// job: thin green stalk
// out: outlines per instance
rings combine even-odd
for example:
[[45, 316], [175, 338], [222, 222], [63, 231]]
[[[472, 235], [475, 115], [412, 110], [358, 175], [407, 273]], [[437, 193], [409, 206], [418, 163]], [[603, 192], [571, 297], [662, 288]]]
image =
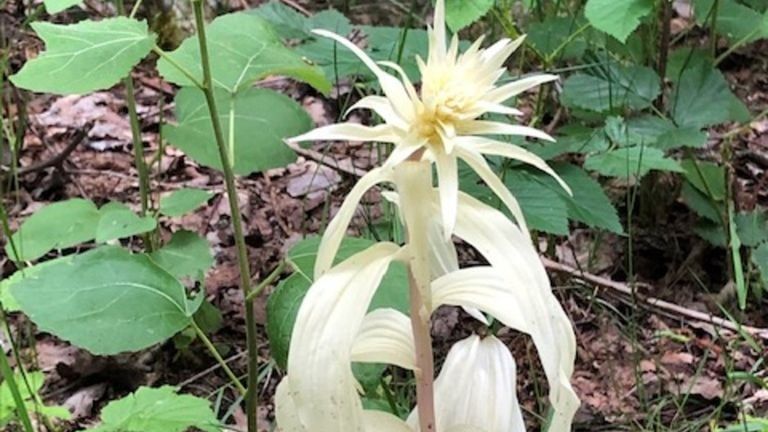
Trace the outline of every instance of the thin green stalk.
[[[228, 146], [224, 140], [215, 98], [205, 28], [203, 5], [202, 0], [192, 0], [195, 17], [203, 74], [203, 90], [206, 100], [218, 149], [226, 185], [237, 252], [240, 277], [240, 287], [243, 292], [243, 299], [248, 298], [250, 287], [250, 273], [249, 264], [232, 163], [229, 157]], [[258, 359], [254, 305], [252, 301], [244, 301], [245, 308], [246, 333], [248, 356], [248, 371], [246, 403], [246, 413], [249, 432], [257, 432], [257, 416], [258, 401], [256, 392], [258, 387]]]
[[226, 362], [218, 351], [215, 346], [194, 320], [192, 322], [192, 326], [198, 336], [203, 343], [217, 362], [222, 368], [232, 383], [242, 395], [247, 395], [247, 389], [242, 384], [234, 372], [229, 367]]
[[714, 0], [711, 11], [710, 10], [711, 16], [710, 33], [711, 53], [713, 60], [716, 56], [717, 50], [717, 21], [719, 9], [720, 0]]
[[178, 62], [160, 47], [156, 45], [152, 49], [152, 51], [165, 60], [172, 66], [180, 72], [188, 79], [197, 87], [202, 90], [206, 86], [201, 82], [194, 75], [194, 74]]
[[249, 292], [246, 298], [246, 302], [250, 301], [259, 296], [261, 292], [278, 278], [285, 268], [285, 261], [281, 261], [275, 269], [263, 280], [255, 287]]
[[134, 5], [129, 15], [129, 18], [134, 18], [134, 17], [138, 11], [138, 10], [142, 3], [142, 0], [138, 0]]
[[[24, 401], [19, 389], [12, 369], [11, 368], [5, 353], [0, 353], [0, 370], [11, 393], [20, 419], [24, 428], [25, 432], [35, 432], [33, 427]], [[0, 311], [2, 310], [2, 306], [0, 303]]]
[[[145, 217], [149, 209], [149, 175], [145, 158], [140, 126], [137, 111], [133, 79], [130, 72], [123, 80], [126, 94], [126, 102], [129, 114], [132, 137], [132, 142], [134, 154], [134, 162], [139, 178], [139, 188], [141, 207], [141, 216]], [[151, 252], [153, 249], [152, 235], [148, 233], [143, 236], [146, 249]], [[124, 0], [117, 0], [117, 10], [120, 15], [126, 15]], [[130, 16], [132, 17], [135, 11], [132, 11]]]

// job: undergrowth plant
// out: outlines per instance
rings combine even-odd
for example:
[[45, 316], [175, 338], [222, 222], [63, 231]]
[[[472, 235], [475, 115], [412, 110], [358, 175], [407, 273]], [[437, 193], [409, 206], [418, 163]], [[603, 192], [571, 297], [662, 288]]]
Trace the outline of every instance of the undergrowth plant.
[[[256, 430], [258, 359], [251, 277], [234, 177], [288, 164], [296, 156], [281, 140], [310, 128], [309, 116], [294, 101], [275, 92], [254, 87], [255, 82], [271, 74], [286, 75], [308, 83], [325, 92], [331, 88], [322, 71], [285, 46], [266, 19], [248, 12], [226, 14], [206, 25], [202, 1], [194, 0], [192, 4], [197, 32], [172, 53], [161, 49], [145, 23], [135, 18], [140, 1], [127, 13], [122, 1], [117, 1], [118, 16], [63, 25], [37, 21], [30, 24], [47, 48], [9, 79], [18, 87], [36, 92], [58, 94], [84, 94], [123, 83], [130, 119], [140, 199], [139, 212], [120, 202], [98, 203], [78, 198], [50, 204], [29, 217], [8, 240], [5, 251], [20, 270], [2, 283], [2, 301], [7, 311], [23, 311], [38, 327], [95, 354], [106, 355], [142, 350], [191, 327], [227, 373], [235, 389], [245, 396], [249, 430]], [[200, 325], [204, 296], [193, 288], [215, 262], [206, 240], [193, 232], [179, 230], [165, 243], [155, 233], [165, 218], [179, 217], [206, 203], [213, 195], [205, 190], [183, 189], [172, 192], [155, 203], [135, 101], [132, 69], [149, 55], [158, 58], [157, 67], [163, 78], [181, 87], [175, 98], [177, 124], [164, 126], [163, 137], [199, 163], [221, 171], [228, 200], [245, 307], [249, 375], [245, 385], [230, 371]], [[135, 404], [114, 402], [104, 413], [104, 425], [97, 429], [126, 431], [183, 430], [191, 426], [209, 429], [216, 424], [215, 416], [188, 397], [176, 395], [174, 390], [145, 390], [135, 393]], [[156, 412], [143, 412], [139, 420], [125, 420], [139, 415], [124, 412], [144, 403], [163, 407]], [[44, 3], [49, 13], [62, 11], [80, 2], [48, 0]], [[43, 261], [51, 251], [65, 252], [74, 248], [86, 250]], [[143, 240], [140, 250], [125, 240], [139, 237]], [[178, 417], [167, 418], [169, 409]], [[12, 389], [13, 377], [9, 376], [7, 382]]]
[[[347, 123], [326, 126], [292, 139], [298, 141], [322, 139], [389, 142], [395, 145], [385, 162], [358, 180], [322, 237], [314, 265], [314, 281], [298, 310], [287, 359], [287, 375], [276, 390], [277, 427], [282, 431], [525, 431], [523, 418], [516, 394], [516, 365], [506, 346], [492, 334], [474, 335], [453, 345], [435, 381], [431, 334], [431, 313], [441, 305], [463, 306], [482, 323], [489, 324], [485, 311], [506, 325], [529, 334], [537, 345], [549, 384], [553, 411], [548, 425], [551, 431], [568, 431], [579, 402], [569, 382], [575, 356], [575, 339], [567, 316], [557, 302], [527, 230], [518, 203], [486, 164], [485, 155], [496, 155], [526, 162], [561, 180], [540, 158], [517, 146], [487, 138], [482, 135], [520, 135], [551, 139], [544, 133], [528, 127], [480, 119], [485, 113], [520, 114], [503, 102], [556, 76], [535, 75], [496, 87], [504, 62], [524, 39], [503, 39], [481, 50], [482, 38], [460, 53], [458, 36], [447, 42], [444, 0], [436, 1], [434, 28], [428, 31], [429, 49], [427, 59], [417, 58], [422, 84], [418, 93], [401, 67], [394, 63], [382, 63], [398, 75], [387, 73], [352, 42], [327, 30], [314, 30], [318, 35], [335, 40], [356, 55], [374, 73], [385, 96], [367, 96], [352, 107], [373, 110], [385, 123], [370, 127]], [[333, 266], [332, 264], [362, 195], [375, 185], [386, 182], [395, 186], [387, 197], [397, 204], [406, 235], [405, 245], [381, 241]], [[392, 413], [364, 408], [351, 363], [388, 363], [414, 372], [417, 406], [405, 422]], [[400, 262], [406, 266], [409, 303], [408, 315], [391, 308], [371, 308], [372, 300], [391, 263]], [[459, 191], [457, 160], [462, 159], [478, 173], [515, 216], [516, 225], [501, 212]], [[454, 235], [472, 245], [489, 261], [487, 266], [460, 268], [452, 239]], [[433, 189], [432, 166], [437, 168], [437, 187]]]

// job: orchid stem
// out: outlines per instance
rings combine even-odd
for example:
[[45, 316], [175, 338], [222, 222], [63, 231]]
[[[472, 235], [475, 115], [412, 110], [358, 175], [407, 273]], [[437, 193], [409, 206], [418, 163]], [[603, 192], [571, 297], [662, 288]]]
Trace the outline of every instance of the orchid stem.
[[258, 363], [257, 340], [254, 305], [253, 300], [247, 300], [250, 288], [250, 272], [249, 263], [232, 164], [230, 159], [228, 146], [224, 138], [216, 104], [205, 30], [205, 24], [202, 0], [192, 0], [199, 44], [201, 64], [203, 72], [202, 90], [205, 96], [223, 171], [226, 186], [237, 253], [240, 277], [240, 287], [243, 292], [245, 308], [246, 336], [246, 342], [248, 353], [248, 372], [246, 402], [247, 430], [251, 432], [257, 432], [257, 416], [258, 400], [256, 396], [258, 385]]
[[434, 397], [434, 364], [431, 334], [431, 272], [429, 264], [429, 242], [427, 237], [428, 225], [428, 218], [416, 209], [423, 205], [423, 200], [432, 194], [432, 175], [431, 166], [426, 161], [417, 161], [422, 155], [420, 151], [398, 167], [396, 173], [396, 183], [400, 194], [406, 230], [407, 246], [410, 255], [408, 265], [410, 304], [410, 315], [415, 347], [416, 363], [415, 375], [420, 432], [436, 432]]
[[210, 353], [222, 368], [232, 383], [240, 393], [243, 396], [247, 395], [247, 390], [227, 364], [215, 346], [205, 333], [193, 319], [192, 324], [191, 324], [200, 339], [209, 351]]

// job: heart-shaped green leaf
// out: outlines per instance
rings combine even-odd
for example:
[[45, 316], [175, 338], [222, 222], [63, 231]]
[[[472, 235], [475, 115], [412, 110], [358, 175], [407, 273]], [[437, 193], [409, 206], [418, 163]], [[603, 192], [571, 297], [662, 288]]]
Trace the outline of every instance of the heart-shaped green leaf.
[[11, 77], [11, 81], [19, 87], [38, 92], [62, 94], [82, 94], [97, 90], [110, 88], [127, 75], [134, 66], [151, 51], [155, 41], [155, 36], [149, 32], [146, 23], [123, 17], [117, 17], [95, 21], [85, 20], [76, 24], [62, 25], [40, 22], [31, 23], [33, 28], [41, 39], [46, 42], [46, 51], [36, 58], [27, 62], [19, 72]]
[[143, 349], [167, 339], [190, 324], [190, 318], [198, 308], [202, 297], [189, 301], [184, 286], [170, 274], [158, 266], [147, 256], [131, 253], [124, 249], [107, 246], [77, 256], [63, 258], [46, 265], [12, 286], [12, 293], [20, 307], [40, 328], [95, 354], [108, 355]]
[[159, 212], [167, 216], [176, 217], [186, 214], [196, 209], [205, 203], [213, 196], [212, 192], [200, 189], [184, 188], [172, 192], [160, 198]]
[[12, 237], [12, 242], [8, 242], [5, 249], [7, 255], [17, 261], [29, 261], [36, 260], [52, 250], [68, 248], [94, 239], [101, 214], [94, 203], [88, 200], [80, 199], [72, 199], [51, 204], [40, 209], [23, 222], [20, 228]]
[[101, 215], [96, 231], [96, 241], [100, 243], [105, 243], [112, 240], [129, 237], [140, 234], [152, 231], [156, 228], [157, 222], [155, 218], [151, 217], [141, 217], [129, 208], [123, 204], [117, 203], [109, 203], [100, 209]]
[[[206, 27], [213, 79], [215, 86], [233, 93], [251, 87], [256, 80], [276, 74], [289, 76], [307, 83], [323, 92], [330, 91], [330, 83], [319, 68], [312, 66], [292, 50], [284, 46], [282, 40], [267, 21], [254, 13], [238, 12], [218, 17]], [[191, 72], [198, 81], [202, 83], [202, 71], [198, 41], [194, 36], [184, 41], [180, 47], [168, 55], [174, 62]], [[191, 86], [192, 82], [166, 59], [161, 59], [158, 65], [159, 71], [167, 80], [182, 86]]]
[[189, 231], [179, 231], [174, 233], [169, 243], [158, 250], [151, 253], [150, 256], [154, 262], [177, 278], [190, 277], [196, 277], [208, 270], [213, 264], [213, 255], [208, 242], [197, 234]]
[[[224, 138], [229, 140], [230, 159], [233, 163], [235, 173], [245, 175], [267, 169], [284, 166], [296, 159], [295, 153], [283, 143], [285, 138], [298, 135], [310, 129], [312, 125], [311, 120], [305, 111], [292, 99], [270, 90], [250, 88], [233, 95], [221, 89], [216, 90], [216, 101], [221, 123], [225, 129]], [[221, 170], [220, 157], [203, 93], [195, 88], [183, 88], [176, 96], [176, 112], [177, 124], [164, 127], [164, 134], [170, 143], [179, 148], [198, 163]]]

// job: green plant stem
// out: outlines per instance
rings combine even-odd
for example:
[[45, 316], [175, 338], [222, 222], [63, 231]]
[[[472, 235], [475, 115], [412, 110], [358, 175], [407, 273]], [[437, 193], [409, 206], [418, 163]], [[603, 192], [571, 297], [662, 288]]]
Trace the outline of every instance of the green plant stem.
[[240, 287], [243, 292], [245, 308], [246, 333], [248, 356], [248, 372], [246, 402], [246, 413], [249, 432], [257, 432], [257, 416], [258, 400], [256, 396], [258, 385], [258, 358], [254, 309], [253, 301], [245, 301], [248, 297], [250, 286], [250, 270], [241, 217], [232, 163], [229, 157], [228, 146], [224, 140], [215, 98], [206, 37], [203, 6], [202, 0], [191, 0], [194, 11], [203, 73], [203, 90], [206, 100], [218, 149], [226, 185], [237, 252], [240, 277]]
[[134, 18], [138, 10], [142, 3], [142, 0], [137, 0], [133, 7], [132, 8], [130, 13], [128, 17], [130, 18]]
[[200, 339], [217, 362], [222, 368], [232, 383], [242, 395], [247, 395], [247, 389], [242, 384], [234, 372], [229, 367], [226, 362], [218, 351], [215, 346], [195, 321], [192, 321], [192, 326]]
[[[0, 372], [4, 378], [12, 395], [20, 419], [24, 428], [25, 432], [35, 432], [33, 427], [23, 398], [20, 392], [12, 369], [4, 352], [0, 354]], [[5, 319], [5, 313], [0, 302], [0, 313]]]
[[175, 60], [166, 52], [161, 48], [159, 46], [155, 45], [152, 50], [152, 51], [165, 60], [172, 66], [180, 72], [188, 79], [192, 82], [194, 86], [200, 88], [198, 89], [204, 90], [205, 85], [196, 78], [193, 73], [186, 68]]
[[271, 284], [278, 278], [285, 268], [285, 261], [281, 261], [275, 269], [263, 280], [255, 287], [249, 292], [246, 298], [246, 302], [251, 301], [255, 298], [259, 296], [264, 289]]
[[139, 185], [141, 205], [141, 216], [145, 217], [149, 209], [149, 177], [145, 157], [139, 121], [136, 106], [135, 91], [133, 83], [133, 79], [130, 75], [123, 79], [126, 93], [126, 100], [128, 108], [132, 135], [135, 164], [139, 177]]

